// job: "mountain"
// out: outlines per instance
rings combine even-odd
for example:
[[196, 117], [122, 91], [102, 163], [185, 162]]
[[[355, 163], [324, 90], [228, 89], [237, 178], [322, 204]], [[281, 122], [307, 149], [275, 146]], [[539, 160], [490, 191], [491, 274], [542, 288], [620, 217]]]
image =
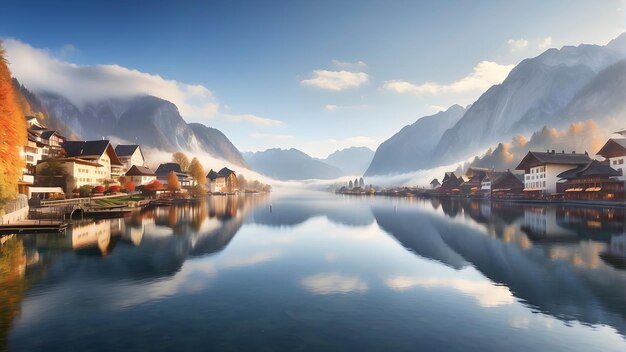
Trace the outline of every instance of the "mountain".
[[377, 149], [370, 165], [364, 175], [381, 175], [395, 173], [403, 173], [417, 170], [423, 168], [428, 167], [435, 152], [435, 147], [445, 131], [459, 121], [466, 111], [466, 109], [458, 105], [453, 105], [445, 111], [440, 112], [434, 115], [423, 117], [419, 119], [411, 125], [407, 125], [394, 135], [380, 145]]
[[70, 138], [87, 140], [104, 138], [119, 139], [168, 152], [175, 152], [181, 150], [193, 152], [207, 152], [213, 156], [243, 167], [247, 165], [241, 154], [221, 131], [196, 123], [188, 124], [181, 116], [176, 105], [166, 100], [151, 96], [139, 96], [122, 99], [110, 99], [89, 103], [79, 108], [63, 96], [49, 92], [38, 92], [33, 94], [18, 83], [21, 94], [30, 106], [35, 106], [44, 112], [46, 124], [52, 128], [58, 129]]
[[507, 140], [515, 135], [533, 132], [546, 125], [553, 127], [562, 127], [568, 122], [560, 118], [564, 109], [571, 105], [578, 95], [601, 71], [623, 59], [626, 46], [626, 38], [624, 34], [605, 46], [592, 45], [566, 46], [560, 49], [549, 49], [537, 57], [524, 60], [513, 69], [501, 84], [492, 86], [480, 97], [454, 126], [444, 133], [436, 148], [438, 153], [437, 157], [443, 164], [464, 159], [481, 150], [502, 140]]
[[331, 154], [325, 159], [319, 160], [339, 169], [346, 175], [363, 175], [373, 159], [374, 151], [366, 147], [352, 147], [338, 150]]
[[284, 149], [274, 148], [263, 151], [252, 153], [244, 153], [243, 155], [248, 164], [255, 170], [267, 176], [280, 180], [330, 179], [338, 178], [343, 175], [342, 171], [335, 167], [313, 158], [301, 151], [296, 149]]

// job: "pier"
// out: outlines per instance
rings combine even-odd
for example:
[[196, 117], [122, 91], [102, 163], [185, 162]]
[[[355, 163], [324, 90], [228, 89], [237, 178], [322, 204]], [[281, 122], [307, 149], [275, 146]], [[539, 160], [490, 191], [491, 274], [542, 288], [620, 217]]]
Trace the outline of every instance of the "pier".
[[68, 223], [63, 221], [51, 220], [22, 220], [11, 223], [0, 224], [0, 234], [7, 234], [30, 233], [48, 233], [63, 232], [68, 228]]

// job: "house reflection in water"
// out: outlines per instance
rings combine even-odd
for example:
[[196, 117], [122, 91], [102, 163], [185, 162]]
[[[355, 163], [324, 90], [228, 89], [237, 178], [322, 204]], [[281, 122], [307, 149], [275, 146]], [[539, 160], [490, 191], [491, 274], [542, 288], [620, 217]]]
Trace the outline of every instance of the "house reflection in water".
[[124, 229], [124, 218], [90, 221], [84, 221], [73, 224], [71, 231], [71, 245], [74, 250], [83, 250], [91, 252], [89, 249], [98, 248], [101, 254], [105, 256], [109, 254], [113, 249], [117, 240], [121, 235]]

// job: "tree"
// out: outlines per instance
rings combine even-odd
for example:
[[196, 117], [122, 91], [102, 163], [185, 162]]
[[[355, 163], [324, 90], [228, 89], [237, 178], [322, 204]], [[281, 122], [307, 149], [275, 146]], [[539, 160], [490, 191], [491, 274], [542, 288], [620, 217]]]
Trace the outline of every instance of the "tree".
[[120, 192], [121, 188], [121, 186], [116, 184], [112, 185], [111, 185], [108, 190], [108, 193], [116, 193]]
[[38, 178], [38, 182], [43, 186], [58, 186], [60, 181], [64, 181], [67, 176], [67, 173], [64, 167], [56, 159], [52, 158], [46, 160], [46, 165], [37, 174]]
[[190, 166], [190, 162], [188, 157], [187, 156], [187, 155], [182, 152], [177, 152], [172, 155], [172, 161], [179, 164], [183, 172], [187, 172]]
[[359, 187], [359, 180], [355, 178], [354, 182], [354, 186], [355, 188]]
[[92, 186], [88, 185], [84, 185], [79, 188], [79, 196], [82, 197], [87, 197], [91, 194], [92, 190]]
[[152, 191], [160, 190], [162, 188], [162, 184], [161, 182], [157, 180], [154, 180], [152, 181], [146, 185], [144, 187], [145, 190]]
[[350, 180], [348, 186], [349, 189], [352, 189], [353, 188], [353, 184], [352, 180]]
[[99, 185], [95, 187], [94, 187], [92, 191], [94, 192], [92, 193], [103, 193], [105, 190], [105, 186], [103, 185]]
[[172, 171], [170, 171], [167, 176], [168, 183], [167, 184], [167, 190], [171, 192], [176, 192], [180, 190], [180, 183], [178, 179], [178, 176]]
[[128, 180], [127, 180], [126, 176], [122, 175], [123, 176], [119, 176], [117, 181], [118, 181], [120, 185], [124, 185], [126, 184]]
[[360, 177], [359, 182], [359, 187], [364, 188], [364, 186], [365, 186], [363, 177]]
[[[238, 184], [240, 189], [243, 191], [244, 191], [248, 188], [248, 184], [246, 179], [245, 179], [244, 175], [240, 174], [237, 177]], [[255, 190], [257, 189], [252, 189]]]
[[0, 205], [11, 199], [16, 195], [18, 181], [25, 163], [20, 154], [21, 149], [26, 145], [27, 140], [26, 136], [27, 132], [27, 128], [23, 113], [17, 100], [10, 72], [5, 57], [4, 50], [0, 42]]
[[124, 188], [127, 193], [131, 193], [135, 191], [136, 186], [132, 181], [128, 181], [124, 183]]
[[190, 175], [194, 181], [195, 185], [200, 186], [202, 189], [206, 183], [206, 178], [205, 171], [203, 167], [200, 163], [198, 159], [194, 157], [189, 165], [189, 170]]

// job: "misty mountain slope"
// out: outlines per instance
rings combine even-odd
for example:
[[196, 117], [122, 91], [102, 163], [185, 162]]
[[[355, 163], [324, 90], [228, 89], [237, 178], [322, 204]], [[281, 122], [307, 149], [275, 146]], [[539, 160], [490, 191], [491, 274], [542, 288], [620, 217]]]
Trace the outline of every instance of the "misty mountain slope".
[[535, 58], [524, 60], [512, 70], [502, 84], [493, 86], [476, 101], [457, 124], [443, 135], [437, 146], [441, 163], [453, 162], [471, 156], [478, 151], [503, 140], [507, 140], [517, 134], [532, 132], [546, 125], [554, 127], [563, 127], [567, 121], [559, 118], [561, 111], [573, 101], [584, 87], [593, 80], [600, 71], [624, 58], [626, 51], [626, 38], [624, 34], [605, 46], [592, 45], [566, 46], [560, 49], [550, 49]]
[[280, 180], [330, 179], [333, 179], [342, 176], [343, 172], [335, 167], [313, 158], [301, 151], [296, 149], [282, 149], [274, 148], [263, 151], [252, 153], [244, 153], [243, 155], [248, 164], [255, 170], [267, 176]]
[[213, 155], [221, 155], [225, 159], [230, 161], [238, 165], [247, 167], [247, 164], [241, 153], [223, 133], [217, 129], [209, 127], [199, 123], [189, 123], [188, 125], [193, 131], [197, 139], [206, 151]]
[[338, 150], [331, 154], [325, 159], [319, 159], [322, 161], [341, 170], [346, 175], [363, 175], [373, 159], [374, 151], [366, 147], [352, 147]]
[[46, 117], [45, 123], [52, 128], [58, 129], [64, 134], [73, 139], [88, 139], [115, 138], [168, 152], [185, 151], [202, 151], [240, 166], [248, 167], [241, 154], [225, 135], [218, 130], [197, 123], [187, 124], [180, 114], [176, 105], [166, 100], [151, 96], [139, 96], [122, 99], [107, 99], [86, 104], [80, 109], [67, 98], [54, 93], [46, 92], [32, 93], [22, 86], [19, 92], [29, 104], [43, 110]]
[[621, 128], [626, 127], [626, 60], [622, 60], [608, 67], [602, 71], [590, 82], [582, 89], [578, 93], [568, 106], [558, 116], [565, 122], [577, 121], [592, 118], [597, 121], [602, 122], [603, 127]]
[[403, 173], [417, 170], [428, 166], [431, 160], [435, 147], [443, 133], [457, 122], [462, 117], [466, 110], [462, 107], [458, 105], [453, 105], [445, 111], [440, 112], [434, 115], [423, 117], [419, 119], [414, 123], [406, 126], [393, 136], [382, 143], [377, 149], [370, 165], [364, 175], [381, 175], [393, 173]]

